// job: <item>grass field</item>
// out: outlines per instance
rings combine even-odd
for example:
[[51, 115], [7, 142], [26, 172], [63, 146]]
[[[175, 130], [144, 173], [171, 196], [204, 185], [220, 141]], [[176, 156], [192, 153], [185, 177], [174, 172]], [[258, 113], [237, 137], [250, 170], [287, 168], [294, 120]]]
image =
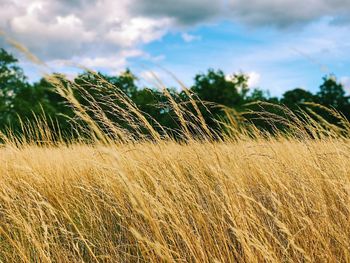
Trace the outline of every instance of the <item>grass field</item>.
[[[228, 136], [221, 140], [192, 140], [189, 135], [179, 142], [169, 139], [162, 139], [147, 123], [132, 105], [126, 104], [124, 113], [131, 112], [154, 137], [152, 140], [125, 140], [119, 143], [104, 139], [99, 129], [80, 106], [70, 96], [67, 90], [58, 91], [71, 101], [80, 117], [88, 123], [97, 138], [95, 143], [49, 143], [17, 142], [12, 139], [6, 139], [0, 150], [0, 262], [9, 262], [337, 262], [350, 262], [350, 140], [345, 136], [349, 130], [342, 130], [342, 137], [336, 128], [329, 130], [312, 122], [305, 136], [274, 136], [263, 134], [252, 136], [242, 132]], [[178, 114], [180, 121], [186, 124], [180, 109], [174, 104], [174, 109]], [[300, 124], [295, 129], [301, 131], [306, 127]]]
[[23, 146], [19, 147], [5, 146], [0, 151], [0, 205], [0, 259], [4, 262], [94, 262], [152, 262], [167, 261], [218, 262], [306, 261], [321, 262], [350, 261], [350, 227], [349, 220], [350, 198], [350, 142], [337, 140], [303, 141], [267, 140], [214, 143], [191, 142], [184, 146], [173, 142], [155, 143], [142, 143], [133, 145], [97, 146], [78, 145], [54, 147]]

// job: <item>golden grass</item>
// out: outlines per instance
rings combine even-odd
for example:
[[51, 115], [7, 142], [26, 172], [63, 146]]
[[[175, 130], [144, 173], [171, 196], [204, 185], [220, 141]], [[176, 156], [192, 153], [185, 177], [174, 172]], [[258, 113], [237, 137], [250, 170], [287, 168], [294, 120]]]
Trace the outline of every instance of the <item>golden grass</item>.
[[[92, 105], [81, 105], [74, 96], [73, 88], [82, 89], [72, 82], [67, 88], [58, 78], [50, 77], [58, 92], [70, 102], [77, 116], [87, 124], [81, 131], [92, 139], [65, 143], [46, 128], [47, 120], [37, 119], [35, 124], [23, 125], [24, 137], [16, 137], [9, 131], [7, 136], [0, 134], [4, 144], [0, 146], [0, 262], [337, 262], [350, 262], [350, 124], [336, 111], [327, 109], [339, 122], [337, 126], [329, 123], [313, 112], [313, 117], [302, 111], [298, 116], [283, 107], [276, 106], [285, 112], [285, 118], [266, 112], [256, 114], [271, 123], [274, 119], [288, 128], [288, 132], [271, 135], [259, 131], [252, 125], [242, 126], [232, 110], [226, 109], [228, 123], [222, 121], [223, 133], [210, 131], [190, 92], [186, 90], [196, 116], [182, 104], [177, 104], [167, 90], [163, 88], [171, 108], [177, 116], [180, 127], [177, 133], [181, 139], [178, 143], [161, 127], [154, 128], [131, 100], [119, 91], [98, 101], [83, 90], [83, 94]], [[130, 125], [130, 131], [107, 118], [101, 104]], [[102, 85], [110, 91], [116, 88], [102, 79]], [[190, 130], [196, 132], [195, 140]]]
[[321, 262], [350, 261], [350, 226], [349, 222], [350, 196], [350, 141], [337, 139], [308, 140], [282, 139], [265, 139], [219, 142], [191, 142], [182, 145], [174, 142], [142, 143], [119, 145], [77, 145], [53, 147], [26, 145], [16, 147], [8, 145], [0, 149], [0, 261], [5, 262], [170, 262], [178, 261], [189, 262]]

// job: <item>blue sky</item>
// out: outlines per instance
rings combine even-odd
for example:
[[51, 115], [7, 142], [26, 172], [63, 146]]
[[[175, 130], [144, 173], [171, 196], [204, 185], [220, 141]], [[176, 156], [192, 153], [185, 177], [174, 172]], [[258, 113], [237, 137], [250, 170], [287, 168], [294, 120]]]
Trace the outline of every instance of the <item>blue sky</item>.
[[[157, 63], [171, 70], [178, 76], [187, 83], [191, 83], [194, 73], [205, 72], [208, 68], [221, 69], [227, 74], [241, 71], [251, 75], [251, 86], [269, 90], [272, 95], [281, 95], [285, 90], [298, 87], [316, 91], [324, 75], [333, 73], [347, 85], [349, 70], [349, 48], [346, 43], [341, 43], [348, 38], [340, 33], [334, 33], [340, 28], [329, 25], [329, 19], [321, 19], [301, 28], [290, 28], [280, 29], [266, 26], [262, 28], [254, 28], [229, 21], [221, 21], [214, 24], [197, 26], [186, 33], [193, 38], [185, 41], [180, 33], [167, 34], [163, 39], [149, 44], [144, 47], [145, 51], [154, 56], [164, 58]], [[135, 61], [135, 69], [140, 61]], [[159, 71], [156, 66], [153, 71]]]
[[269, 91], [271, 95], [279, 96], [289, 89], [300, 87], [316, 92], [324, 75], [334, 73], [350, 92], [350, 74], [349, 70], [350, 44], [350, 2], [345, 0], [312, 0], [306, 1], [296, 0], [263, 0], [223, 0], [214, 2], [207, 0], [178, 0], [176, 5], [171, 0], [122, 0], [118, 1], [106, 0], [0, 0], [0, 28], [7, 36], [20, 42], [47, 64], [49, 68], [39, 68], [34, 66], [9, 46], [4, 37], [0, 41], [0, 45], [12, 50], [21, 58], [21, 64], [32, 81], [38, 79], [44, 71], [59, 71], [73, 76], [79, 71], [75, 65], [82, 65], [111, 74], [116, 74], [128, 67], [140, 77], [142, 86], [151, 81], [149, 72], [154, 72], [169, 85], [175, 85], [168, 74], [160, 68], [164, 67], [188, 85], [192, 85], [195, 73], [205, 73], [208, 68], [221, 69], [228, 75], [241, 71], [249, 75], [251, 88], [259, 88]]

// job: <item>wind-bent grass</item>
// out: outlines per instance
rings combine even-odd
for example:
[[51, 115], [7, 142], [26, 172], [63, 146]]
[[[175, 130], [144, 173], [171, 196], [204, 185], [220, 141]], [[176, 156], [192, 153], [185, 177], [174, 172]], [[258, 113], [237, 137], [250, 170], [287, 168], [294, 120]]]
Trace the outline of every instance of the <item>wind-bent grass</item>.
[[53, 147], [25, 146], [21, 148], [4, 147], [0, 151], [1, 173], [0, 200], [0, 259], [6, 262], [33, 261], [52, 262], [119, 262], [141, 261], [149, 262], [170, 261], [217, 262], [306, 261], [321, 262], [349, 261], [350, 227], [349, 221], [350, 193], [349, 141], [328, 140], [299, 142], [294, 140], [273, 140], [208, 143], [193, 142], [183, 145], [171, 142], [116, 146], [94, 146], [80, 145]]
[[[3, 135], [5, 143], [0, 151], [0, 261], [5, 262], [234, 262], [350, 262], [350, 141], [347, 136], [349, 124], [342, 119], [342, 127], [334, 127], [328, 123], [316, 122], [305, 114], [303, 119], [286, 110], [289, 120], [280, 119], [290, 128], [290, 133], [272, 136], [258, 132], [254, 127], [249, 129], [238, 129], [232, 116], [228, 118], [232, 124], [224, 124], [226, 132], [220, 140], [213, 140], [201, 116], [197, 122], [204, 126], [197, 129], [203, 132], [203, 140], [191, 138], [186, 110], [178, 107], [183, 140], [178, 142], [152, 128], [137, 107], [120, 94], [114, 94], [123, 102], [124, 108], [116, 108], [114, 112], [119, 112], [131, 125], [139, 140], [122, 128], [109, 121], [97, 105], [92, 105], [99, 119], [115, 136], [103, 134], [100, 123], [95, 123], [84, 107], [73, 98], [71, 92], [56, 82], [59, 92], [69, 100], [80, 117], [88, 123], [92, 136], [97, 142], [93, 144], [53, 142], [49, 130], [28, 128], [29, 136], [44, 139], [44, 143]], [[141, 130], [146, 130], [149, 137], [142, 135]], [[266, 114], [261, 118], [272, 118], [271, 114]], [[113, 106], [107, 98], [104, 103]]]

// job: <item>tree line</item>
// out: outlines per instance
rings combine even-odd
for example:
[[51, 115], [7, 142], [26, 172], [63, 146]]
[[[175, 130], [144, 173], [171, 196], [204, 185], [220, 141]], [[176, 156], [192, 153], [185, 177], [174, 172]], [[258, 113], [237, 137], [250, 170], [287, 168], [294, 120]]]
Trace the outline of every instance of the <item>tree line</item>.
[[[320, 104], [329, 108], [333, 108], [343, 114], [345, 118], [350, 119], [350, 100], [346, 93], [342, 84], [332, 75], [325, 76], [317, 92], [313, 93], [301, 88], [295, 88], [284, 93], [280, 98], [271, 96], [266, 92], [259, 89], [249, 90], [248, 85], [248, 76], [241, 74], [234, 74], [229, 80], [222, 70], [209, 69], [206, 73], [197, 74], [194, 78], [194, 84], [186, 91], [168, 87], [165, 92], [156, 87], [137, 87], [137, 78], [129, 69], [117, 76], [111, 76], [101, 73], [95, 73], [87, 71], [80, 74], [72, 81], [59, 74], [53, 74], [62, 81], [63, 85], [69, 85], [80, 87], [80, 92], [74, 91], [78, 101], [83, 105], [88, 105], [93, 100], [99, 101], [102, 108], [106, 107], [107, 117], [116, 122], [126, 129], [131, 128], [127, 122], [108, 110], [106, 98], [112, 99], [113, 92], [120, 91], [143, 112], [155, 129], [165, 128], [175, 132], [180, 124], [173, 107], [169, 103], [169, 94], [174, 101], [195, 115], [197, 110], [201, 112], [205, 121], [212, 130], [218, 129], [220, 121], [226, 118], [225, 111], [230, 110], [240, 113], [249, 112], [245, 116], [246, 121], [251, 122], [260, 127], [272, 128], [251, 113], [264, 107], [256, 101], [264, 102], [268, 105], [283, 105], [295, 112], [306, 108], [308, 103]], [[10, 128], [13, 132], [19, 132], [23, 130], [23, 122], [35, 122], [39, 116], [44, 115], [59, 127], [63, 134], [72, 134], [75, 115], [74, 110], [61, 95], [57, 93], [53, 84], [44, 77], [35, 83], [30, 83], [22, 70], [18, 65], [18, 60], [11, 54], [4, 49], [0, 49], [0, 132]], [[314, 110], [330, 122], [335, 122], [334, 118], [319, 110]], [[196, 110], [191, 100], [202, 101]], [[116, 105], [123, 109], [123, 103], [115, 100]], [[278, 108], [272, 108], [273, 113], [280, 114]], [[88, 95], [84, 94], [88, 90]]]

